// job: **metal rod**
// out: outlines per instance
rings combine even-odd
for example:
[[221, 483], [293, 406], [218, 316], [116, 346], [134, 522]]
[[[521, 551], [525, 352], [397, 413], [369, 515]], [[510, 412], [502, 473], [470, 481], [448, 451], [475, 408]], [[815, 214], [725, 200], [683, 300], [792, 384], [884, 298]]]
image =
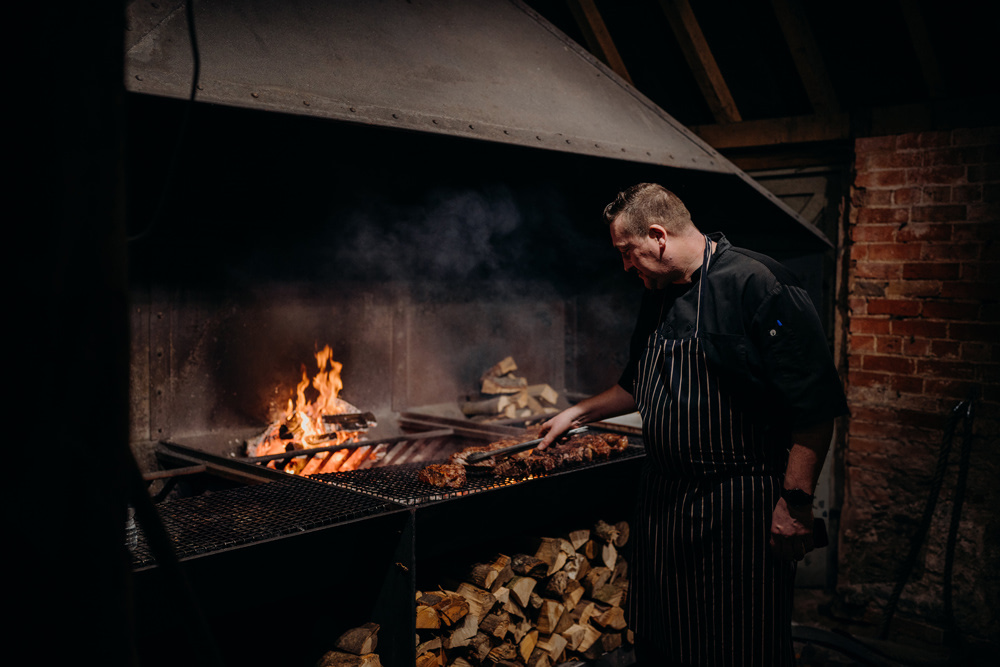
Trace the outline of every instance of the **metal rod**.
[[147, 482], [158, 480], [203, 473], [207, 471], [207, 465], [200, 464], [192, 466], [178, 468], [143, 474], [143, 480]]
[[339, 451], [345, 449], [354, 449], [366, 446], [375, 446], [379, 444], [387, 444], [399, 442], [451, 436], [454, 435], [454, 430], [449, 428], [402, 435], [371, 441], [367, 441], [296, 450], [282, 453], [245, 458], [240, 461], [252, 463], [261, 463], [276, 460], [296, 458], [302, 456], [312, 456], [316, 454], [331, 451]]

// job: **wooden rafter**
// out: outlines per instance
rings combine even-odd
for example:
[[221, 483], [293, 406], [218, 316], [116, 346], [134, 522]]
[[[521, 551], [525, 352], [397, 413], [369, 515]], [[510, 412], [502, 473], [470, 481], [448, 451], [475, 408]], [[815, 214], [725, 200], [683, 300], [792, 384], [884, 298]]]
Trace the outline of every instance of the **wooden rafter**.
[[834, 113], [839, 110], [838, 100], [817, 43], [798, 0], [771, 0], [772, 7], [792, 56], [793, 61], [814, 112], [820, 115]]
[[566, 0], [568, 5], [587, 42], [590, 51], [609, 66], [616, 74], [629, 83], [634, 85], [628, 72], [603, 19], [596, 7], [594, 0]]
[[688, 64], [717, 123], [735, 123], [741, 120], [739, 111], [703, 34], [688, 0], [660, 0], [660, 4], [676, 37]]
[[739, 123], [696, 126], [690, 128], [715, 149], [726, 149], [833, 141], [845, 139], [850, 136], [850, 117], [843, 113], [824, 116], [806, 116], [772, 119], [745, 121]]
[[941, 73], [941, 68], [932, 48], [922, 10], [918, 3], [911, 0], [898, 0], [900, 5], [909, 36], [918, 60], [921, 71], [928, 93], [932, 99], [942, 98], [948, 94], [946, 82]]

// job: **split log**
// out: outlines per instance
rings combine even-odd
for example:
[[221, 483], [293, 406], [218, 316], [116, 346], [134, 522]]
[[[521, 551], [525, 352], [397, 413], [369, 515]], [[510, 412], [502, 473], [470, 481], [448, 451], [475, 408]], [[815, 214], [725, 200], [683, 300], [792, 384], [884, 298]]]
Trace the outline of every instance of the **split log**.
[[435, 637], [431, 639], [417, 644], [416, 654], [419, 655], [426, 653], [440, 650], [442, 646], [440, 637]]
[[448, 666], [449, 667], [475, 667], [472, 663], [460, 656], [459, 656], [452, 659]]
[[576, 551], [590, 539], [590, 531], [586, 529], [582, 530], [579, 530], [569, 533], [567, 537], [572, 546], [573, 550]]
[[442, 638], [442, 645], [444, 649], [452, 649], [467, 646], [472, 638], [476, 635], [479, 629], [479, 617], [471, 613], [466, 613], [461, 620], [454, 625], [450, 633]]
[[518, 651], [523, 661], [527, 661], [528, 658], [534, 650], [537, 643], [539, 634], [538, 630], [531, 630], [525, 634], [518, 644]]
[[471, 638], [467, 648], [468, 654], [475, 662], [482, 662], [486, 657], [492, 648], [490, 637], [480, 631], [477, 635]]
[[558, 663], [560, 657], [564, 651], [568, 642], [562, 635], [558, 634], [547, 635], [541, 634], [537, 646], [549, 654], [553, 661]]
[[357, 655], [341, 651], [327, 651], [317, 663], [316, 667], [381, 667], [379, 656], [373, 653], [361, 655]]
[[600, 551], [600, 543], [594, 539], [589, 540], [580, 548], [579, 552], [583, 554], [588, 561], [592, 561], [599, 557]]
[[619, 554], [618, 558], [614, 566], [612, 574], [609, 580], [609, 583], [615, 583], [621, 580], [625, 580], [627, 578], [628, 566], [627, 561]]
[[455, 591], [469, 603], [470, 613], [481, 619], [487, 615], [492, 609], [497, 601], [496, 597], [490, 592], [472, 584], [466, 583], [461, 583]]
[[479, 628], [481, 633], [501, 639], [506, 635], [510, 624], [510, 616], [507, 612], [499, 611], [488, 615], [481, 620]]
[[511, 599], [515, 601], [524, 609], [528, 606], [530, 596], [537, 584], [537, 580], [531, 577], [525, 576], [516, 576], [509, 581], [507, 587], [510, 591]]
[[496, 558], [489, 564], [492, 569], [497, 572], [497, 577], [491, 588], [491, 592], [495, 592], [495, 589], [506, 585], [514, 575], [511, 565], [512, 559], [506, 555], [498, 554]]
[[528, 395], [550, 406], [556, 406], [560, 394], [554, 390], [549, 384], [536, 384], [530, 385], [525, 390]]
[[547, 576], [548, 564], [543, 560], [534, 556], [523, 554], [516, 554], [511, 560], [511, 568], [515, 574], [523, 576], [531, 576], [537, 578], [541, 578]]
[[416, 612], [416, 629], [437, 629], [441, 627], [441, 622], [440, 617], [434, 608], [426, 605], [417, 605]]
[[612, 569], [614, 568], [618, 557], [617, 551], [613, 543], [608, 543], [601, 546], [601, 561], [607, 568]]
[[604, 604], [614, 607], [620, 607], [624, 599], [625, 592], [622, 588], [612, 584], [606, 584], [593, 594], [593, 599]]
[[[493, 395], [500, 394], [517, 394], [527, 387], [527, 380], [522, 377], [515, 376], [511, 374], [487, 377], [482, 379], [480, 390], [483, 394]], [[508, 405], [510, 408], [513, 404]]]
[[597, 613], [596, 606], [593, 602], [587, 602], [580, 605], [572, 611], [571, 616], [576, 623], [582, 625], [589, 625], [590, 618]]
[[515, 643], [519, 643], [527, 633], [534, 629], [531, 622], [525, 618], [521, 618], [514, 622], [513, 619], [508, 631], [508, 633]]
[[502, 607], [507, 604], [510, 596], [510, 591], [506, 586], [502, 586], [491, 592], [497, 600], [497, 604]]
[[546, 634], [551, 634], [555, 632], [560, 619], [565, 611], [565, 606], [562, 604], [553, 600], [544, 599], [539, 609], [538, 616], [536, 620], [536, 626], [541, 633]]
[[618, 529], [602, 520], [598, 520], [595, 524], [592, 533], [594, 538], [603, 544], [612, 543], [618, 538]]
[[561, 538], [541, 538], [535, 556], [548, 564], [546, 575], [550, 575], [562, 569], [569, 555], [574, 553], [575, 551], [569, 541]]
[[568, 574], [564, 571], [559, 571], [550, 576], [545, 585], [544, 591], [548, 597], [555, 598], [562, 597], [568, 584], [571, 580]]
[[568, 557], [563, 569], [567, 573], [571, 579], [579, 580], [590, 568], [589, 562], [583, 553], [577, 553]]
[[616, 606], [609, 608], [605, 611], [591, 618], [591, 622], [602, 629], [606, 631], [612, 630], [617, 631], [623, 630], [627, 625], [622, 608]]
[[438, 653], [428, 652], [417, 656], [415, 663], [416, 667], [444, 667], [441, 657]]
[[375, 623], [367, 623], [362, 626], [351, 629], [341, 635], [335, 642], [335, 648], [339, 650], [357, 655], [369, 654], [374, 652], [377, 645], [377, 633], [380, 626]]
[[596, 660], [606, 653], [617, 648], [621, 645], [621, 635], [618, 633], [603, 633], [588, 649], [582, 652], [583, 657], [589, 660]]
[[534, 612], [537, 613], [537, 610], [542, 606], [543, 602], [543, 598], [535, 592], [532, 592], [529, 597], [529, 601], [526, 610], [530, 613]]
[[569, 579], [567, 583], [561, 599], [567, 610], [572, 611], [583, 597], [585, 590], [582, 584], [575, 580]]
[[630, 528], [628, 522], [624, 521], [620, 521], [614, 525], [618, 533], [617, 538], [613, 541], [616, 548], [620, 548], [624, 547], [628, 540], [630, 532]]
[[595, 591], [600, 590], [600, 588], [606, 584], [611, 575], [611, 569], [604, 567], [594, 567], [589, 570], [580, 583], [584, 586], [586, 595], [592, 598]]
[[505, 642], [492, 648], [487, 655], [485, 662], [487, 663], [498, 664], [504, 661], [516, 660], [518, 654], [517, 647], [513, 644]]
[[574, 623], [561, 633], [561, 636], [567, 640], [567, 647], [569, 650], [576, 651], [586, 635], [584, 626]]
[[416, 600], [419, 604], [432, 607], [440, 602], [446, 597], [445, 593], [438, 591], [431, 591], [433, 592], [420, 593], [418, 592]]
[[588, 624], [589, 625], [582, 625], [583, 629], [583, 637], [579, 643], [576, 650], [581, 653], [585, 653], [589, 649], [599, 640], [602, 634], [600, 630]]
[[466, 576], [467, 581], [475, 585], [485, 589], [489, 589], [497, 579], [499, 573], [489, 563], [475, 563]]
[[502, 413], [508, 406], [513, 404], [513, 398], [508, 394], [503, 394], [492, 398], [475, 401], [464, 402], [461, 406], [462, 412], [468, 417], [472, 417], [484, 415], [496, 415]]
[[552, 663], [551, 659], [547, 652], [537, 647], [537, 644], [532, 653], [526, 661], [526, 667], [551, 667]]
[[507, 356], [483, 373], [481, 379], [505, 375], [514, 371], [518, 368], [512, 356]]
[[450, 594], [432, 607], [440, 615], [442, 625], [448, 627], [453, 626], [469, 613], [470, 607], [468, 601], [461, 596], [456, 594]]

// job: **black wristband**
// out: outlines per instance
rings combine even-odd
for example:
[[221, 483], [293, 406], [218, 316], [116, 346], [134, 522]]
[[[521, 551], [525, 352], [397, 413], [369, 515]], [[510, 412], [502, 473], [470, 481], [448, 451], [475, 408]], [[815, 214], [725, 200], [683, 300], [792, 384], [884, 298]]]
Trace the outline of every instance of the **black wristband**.
[[785, 500], [788, 505], [797, 507], [808, 506], [812, 506], [816, 496], [807, 493], [800, 489], [785, 489], [783, 488], [781, 492], [781, 497]]

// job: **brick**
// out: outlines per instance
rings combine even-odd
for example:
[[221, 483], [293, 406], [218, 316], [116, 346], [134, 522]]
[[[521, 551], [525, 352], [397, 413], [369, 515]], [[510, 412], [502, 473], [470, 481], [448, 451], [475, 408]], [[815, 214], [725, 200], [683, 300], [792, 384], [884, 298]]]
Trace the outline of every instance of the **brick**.
[[885, 292], [886, 283], [871, 281], [855, 280], [850, 283], [850, 295], [855, 296], [880, 297], [885, 296]]
[[873, 208], [870, 207], [860, 210], [857, 219], [857, 224], [862, 225], [892, 223], [904, 223], [910, 221], [910, 210], [907, 208]]
[[923, 160], [923, 166], [956, 165], [973, 163], [976, 164], [982, 162], [982, 147], [950, 147], [945, 149], [929, 150], [922, 152]]
[[946, 281], [942, 282], [938, 296], [945, 298], [987, 300], [997, 298], [997, 286], [995, 282], [981, 281], [965, 281]]
[[1000, 361], [1000, 344], [992, 344], [984, 342], [963, 342], [959, 344], [959, 350], [958, 357], [964, 361], [977, 362], [981, 362]]
[[949, 338], [953, 340], [975, 342], [994, 342], [1000, 340], [1000, 323], [954, 322], [949, 325]]
[[[894, 183], [898, 185], [905, 183], [909, 185], [917, 184], [924, 185], [965, 183], [967, 175], [966, 167], [960, 166], [940, 166], [936, 167], [926, 167], [906, 170], [904, 183]], [[872, 172], [876, 176], [883, 174], [890, 174], [894, 172]]]
[[848, 310], [851, 316], [864, 316], [868, 314], [868, 298], [864, 297], [852, 297], [848, 297]]
[[929, 131], [920, 133], [918, 139], [919, 146], [922, 148], [931, 148], [948, 146], [952, 144], [951, 131]]
[[923, 379], [919, 377], [878, 372], [860, 371], [848, 371], [848, 384], [851, 386], [879, 388], [908, 393], [921, 393], [923, 386]]
[[926, 377], [943, 378], [966, 379], [974, 377], [976, 368], [975, 364], [958, 361], [945, 361], [934, 359], [920, 359], [916, 361], [917, 374]]
[[982, 201], [984, 196], [984, 185], [980, 184], [974, 184], [970, 185], [957, 185], [952, 187], [952, 201], [956, 203], [973, 203]]
[[911, 211], [910, 216], [914, 222], [941, 222], [962, 221], [966, 220], [968, 206], [964, 204], [948, 204], [946, 205], [920, 206], [914, 206]]
[[905, 357], [893, 356], [871, 355], [863, 355], [861, 368], [865, 371], [893, 373], [900, 375], [911, 375], [914, 373], [915, 361]]
[[902, 278], [907, 279], [930, 280], [943, 280], [956, 279], [961, 275], [960, 268], [960, 264], [956, 263], [928, 262], [908, 262], [903, 265]]
[[867, 312], [872, 315], [881, 314], [885, 314], [899, 316], [907, 316], [911, 317], [920, 314], [922, 305], [920, 301], [899, 299], [870, 299], [868, 302]]
[[965, 219], [971, 222], [979, 222], [977, 221], [989, 222], [997, 220], [1000, 216], [1000, 202], [981, 202], [977, 203], [970, 203], [965, 207], [967, 211]]
[[902, 274], [902, 265], [896, 263], [863, 261], [857, 261], [853, 266], [855, 277], [861, 278], [884, 279], [900, 278]]
[[919, 259], [921, 252], [921, 243], [889, 243], [873, 244], [868, 244], [868, 250], [867, 259], [871, 261], [899, 261]]
[[881, 318], [857, 317], [851, 317], [849, 321], [849, 330], [851, 334], [889, 334], [891, 330], [891, 324], [890, 320]]
[[952, 225], [938, 222], [912, 222], [909, 224], [905, 225], [898, 230], [896, 234], [896, 240], [901, 242], [914, 241], [946, 241], [951, 240], [952, 234]]
[[914, 150], [920, 148], [919, 137], [919, 133], [908, 133], [897, 136], [895, 146], [897, 150]]
[[849, 249], [850, 259], [855, 261], [866, 260], [868, 256], [868, 249], [870, 244], [864, 243], [856, 243], [851, 245]]
[[898, 139], [894, 136], [884, 136], [882, 137], [865, 137], [856, 139], [855, 144], [855, 152], [865, 153], [874, 151], [889, 150], [895, 149]]
[[994, 220], [993, 221], [986, 220], [964, 223], [956, 223], [951, 226], [953, 239], [957, 241], [971, 241], [975, 240], [992, 241], [1000, 239], [1000, 221]]
[[[854, 185], [857, 187], [862, 187], [874, 189], [881, 188], [892, 188], [908, 184], [906, 170], [898, 169], [900, 170], [891, 170], [867, 172], [862, 172], [857, 175]], [[925, 182], [917, 180], [912, 182]]]
[[910, 357], [916, 357], [929, 356], [931, 353], [931, 346], [933, 341], [931, 339], [910, 337], [908, 338], [903, 338], [903, 354]]
[[[891, 204], [898, 205], [908, 206], [920, 202], [922, 197], [921, 188], [917, 187], [906, 187], [896, 189], [891, 191]], [[875, 191], [878, 192], [885, 192], [883, 191]]]
[[934, 396], [957, 399], [963, 399], [979, 389], [978, 383], [970, 381], [951, 379], [928, 379], [925, 383], [924, 392], [929, 396]]
[[875, 352], [875, 344], [876, 338], [874, 335], [856, 334], [851, 333], [848, 337], [848, 350], [850, 353]]
[[948, 333], [948, 325], [943, 322], [931, 321], [916, 319], [890, 320], [890, 331], [893, 335], [923, 337], [926, 338], [946, 338]]
[[886, 297], [920, 298], [931, 298], [941, 296], [942, 283], [939, 281], [915, 280], [902, 280], [889, 282], [885, 290]]
[[865, 159], [867, 169], [874, 170], [904, 168], [912, 168], [925, 166], [926, 155], [921, 152], [898, 152], [894, 150], [892, 151], [873, 151], [866, 154]]
[[992, 127], [970, 128], [955, 129], [953, 133], [952, 141], [953, 145], [959, 146], [966, 145], [996, 145], [1000, 144], [1000, 126], [994, 126]]
[[960, 350], [961, 344], [956, 341], [944, 340], [933, 340], [931, 343], [931, 356], [941, 359], [951, 358], [956, 359], [960, 357]]
[[962, 244], [954, 243], [928, 243], [923, 245], [922, 252], [920, 259], [926, 261], [939, 261], [943, 260], [962, 261], [968, 261], [978, 259], [981, 251], [982, 245], [978, 243], [966, 243]]
[[930, 319], [965, 320], [974, 320], [979, 317], [980, 307], [980, 303], [966, 302], [960, 302], [951, 300], [943, 301], [931, 300], [924, 302], [922, 313], [923, 317]]
[[920, 204], [946, 204], [951, 202], [952, 194], [952, 186], [929, 186], [921, 189]]
[[902, 338], [897, 336], [883, 336], [885, 335], [876, 337], [876, 352], [880, 354], [897, 355], [902, 353]]

